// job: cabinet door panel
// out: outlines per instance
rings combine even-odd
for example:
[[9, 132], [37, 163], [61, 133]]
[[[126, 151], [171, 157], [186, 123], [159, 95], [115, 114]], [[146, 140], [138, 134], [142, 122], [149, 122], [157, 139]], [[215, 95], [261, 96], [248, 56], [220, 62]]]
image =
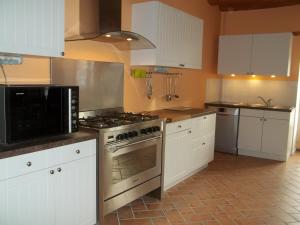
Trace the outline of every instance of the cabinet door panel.
[[57, 184], [56, 225], [89, 225], [96, 224], [96, 156], [92, 156], [94, 157], [89, 157], [79, 160], [64, 164], [61, 167], [62, 171], [57, 174], [59, 174]]
[[181, 59], [181, 60], [184, 59], [184, 64], [186, 68], [201, 69], [202, 67], [202, 57], [203, 29], [203, 21], [198, 18], [189, 15], [185, 15], [183, 18], [183, 32], [181, 32], [184, 36], [183, 35], [183, 40], [181, 41], [180, 46], [182, 46], [182, 50], [180, 54], [177, 55], [182, 58]]
[[289, 75], [290, 71], [291, 54], [292, 34], [290, 33], [274, 33], [272, 34], [263, 34], [253, 35], [253, 48], [252, 63], [251, 67], [254, 74], [270, 75], [274, 74], [277, 75]]
[[252, 35], [223, 35], [225, 36], [220, 36], [219, 41], [218, 69], [218, 74], [246, 74], [251, 71], [250, 66], [252, 47]]
[[47, 56], [61, 56], [61, 54], [64, 50], [64, 0], [21, 0], [23, 1], [15, 0], [0, 0], [0, 26], [2, 30], [2, 34], [0, 37], [0, 52]]
[[1, 198], [0, 209], [0, 224], [11, 225], [22, 225], [26, 224], [35, 225], [51, 225], [55, 224], [55, 204], [54, 179], [55, 179], [54, 175], [50, 175], [49, 169], [37, 172], [4, 181], [0, 185], [0, 196], [5, 198]]
[[166, 136], [165, 145], [165, 157], [164, 180], [164, 187], [167, 188], [174, 185], [188, 173], [187, 157], [190, 152], [190, 134], [188, 130]]
[[253, 151], [258, 152], [261, 150], [261, 143], [262, 133], [263, 119], [255, 117], [250, 117], [240, 116], [239, 129], [238, 144], [238, 148], [241, 149]]
[[285, 120], [267, 119], [264, 123], [263, 129], [262, 146], [262, 152], [264, 152], [279, 155], [285, 155], [287, 151], [288, 144], [289, 128], [289, 121]]
[[179, 10], [174, 10], [170, 7], [164, 4], [160, 4], [159, 11], [159, 18], [160, 18], [159, 22], [158, 31], [157, 36], [158, 34], [157, 58], [158, 56], [157, 64], [160, 65], [174, 67], [178, 67], [178, 56], [181, 53], [178, 51], [179, 45], [182, 39], [182, 33], [177, 30], [182, 28], [183, 23], [182, 18], [182, 14]]

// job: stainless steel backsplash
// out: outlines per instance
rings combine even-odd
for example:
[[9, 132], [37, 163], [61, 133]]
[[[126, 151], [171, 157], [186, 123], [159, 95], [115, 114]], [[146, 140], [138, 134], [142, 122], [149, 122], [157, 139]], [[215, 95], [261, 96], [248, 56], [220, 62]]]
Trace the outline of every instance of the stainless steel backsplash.
[[63, 85], [75, 85], [79, 86], [80, 94], [80, 111], [86, 111], [100, 109], [123, 108], [124, 104], [124, 64], [120, 63], [114, 63], [93, 61], [53, 58], [51, 61], [51, 80], [52, 84]]

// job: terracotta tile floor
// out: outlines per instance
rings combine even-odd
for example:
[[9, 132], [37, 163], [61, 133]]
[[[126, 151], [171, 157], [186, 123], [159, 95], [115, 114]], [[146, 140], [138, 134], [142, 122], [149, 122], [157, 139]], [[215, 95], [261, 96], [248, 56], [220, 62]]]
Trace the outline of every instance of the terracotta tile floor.
[[277, 225], [285, 224], [294, 225], [300, 225], [300, 152], [298, 152], [286, 163], [282, 163], [273, 161], [247, 157], [240, 157], [236, 158], [232, 156], [224, 154], [216, 154], [215, 161], [210, 164], [208, 168], [200, 172], [169, 190], [165, 194], [164, 198], [160, 201], [146, 196], [145, 198], [139, 199], [107, 216], [105, 225], [221, 225], [258, 225], [262, 224]]

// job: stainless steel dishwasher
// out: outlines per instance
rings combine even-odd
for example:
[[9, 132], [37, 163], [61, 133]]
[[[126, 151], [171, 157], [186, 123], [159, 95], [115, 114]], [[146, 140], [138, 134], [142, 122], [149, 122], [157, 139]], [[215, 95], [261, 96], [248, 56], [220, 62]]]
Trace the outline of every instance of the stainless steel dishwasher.
[[210, 106], [209, 105], [208, 109], [213, 109], [217, 112], [216, 125], [215, 149], [215, 151], [227, 153], [236, 154], [238, 153], [237, 144], [238, 135], [239, 113], [239, 108], [218, 107]]

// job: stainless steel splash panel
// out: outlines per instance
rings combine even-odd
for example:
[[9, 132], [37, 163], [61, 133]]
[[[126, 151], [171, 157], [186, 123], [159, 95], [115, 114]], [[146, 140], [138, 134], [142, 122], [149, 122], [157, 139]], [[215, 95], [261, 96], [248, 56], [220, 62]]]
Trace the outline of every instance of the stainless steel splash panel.
[[51, 61], [51, 80], [52, 84], [61, 85], [78, 85], [80, 92], [80, 104], [79, 111], [86, 111], [100, 109], [119, 108], [123, 108], [124, 104], [124, 64], [120, 63], [115, 63], [92, 61], [88, 61], [69, 59], [52, 58]]

